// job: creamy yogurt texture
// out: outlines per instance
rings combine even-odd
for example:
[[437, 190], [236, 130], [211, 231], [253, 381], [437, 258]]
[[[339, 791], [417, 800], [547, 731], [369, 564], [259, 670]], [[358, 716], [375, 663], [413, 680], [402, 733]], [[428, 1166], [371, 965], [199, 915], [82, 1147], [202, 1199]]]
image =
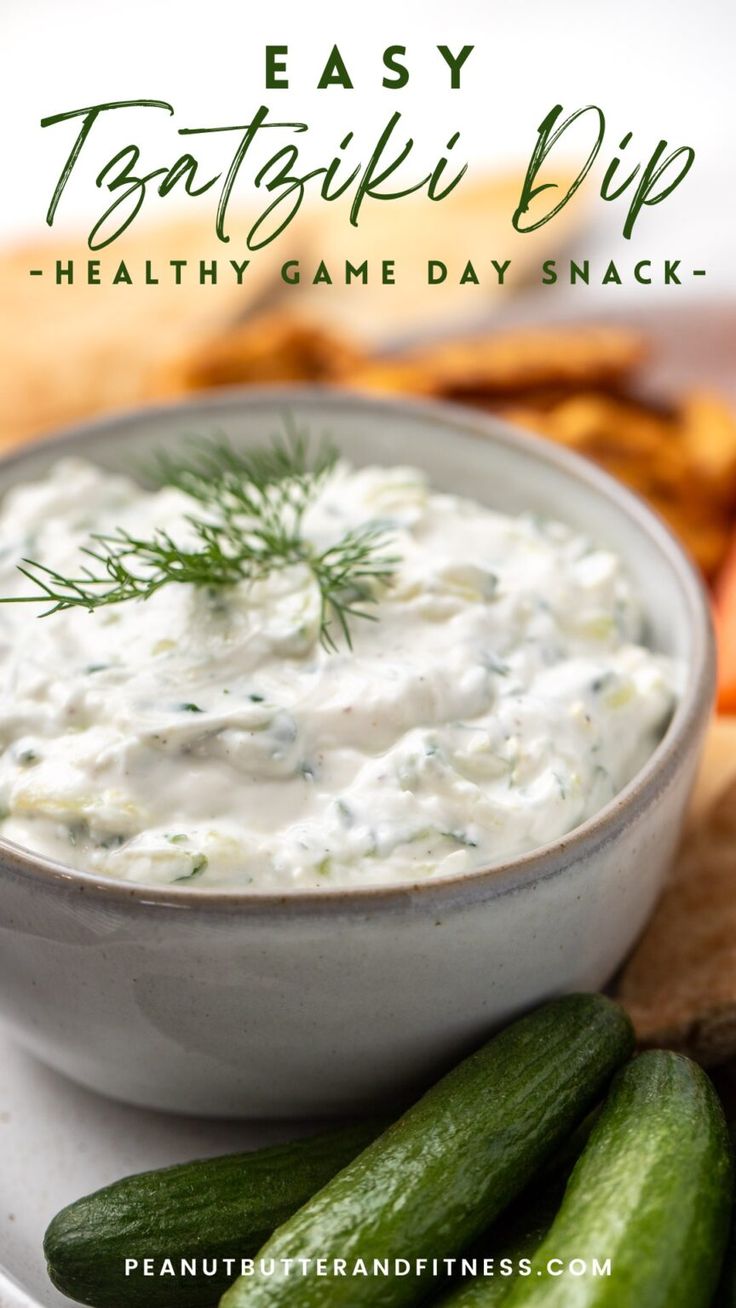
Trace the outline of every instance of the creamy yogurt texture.
[[[274, 891], [422, 880], [494, 864], [560, 837], [604, 806], [647, 760], [668, 722], [677, 696], [678, 668], [644, 647], [641, 609], [619, 558], [564, 525], [530, 516], [510, 517], [429, 488], [422, 473], [405, 467], [352, 469], [339, 463], [307, 514], [304, 534], [325, 545], [354, 525], [379, 518], [389, 524], [399, 567], [375, 608], [376, 622], [353, 622], [353, 648], [329, 654], [319, 642], [320, 601], [309, 572], [299, 564], [258, 583], [210, 592], [171, 584], [146, 601], [38, 618], [32, 605], [0, 605], [0, 832], [7, 838], [77, 868], [135, 882]], [[0, 584], [3, 595], [30, 593], [16, 563], [28, 555], [75, 575], [88, 533], [126, 526], [140, 535], [159, 526], [178, 533], [192, 502], [171, 487], [152, 492], [85, 462], [64, 460], [44, 480], [15, 489], [6, 497], [0, 517]]]

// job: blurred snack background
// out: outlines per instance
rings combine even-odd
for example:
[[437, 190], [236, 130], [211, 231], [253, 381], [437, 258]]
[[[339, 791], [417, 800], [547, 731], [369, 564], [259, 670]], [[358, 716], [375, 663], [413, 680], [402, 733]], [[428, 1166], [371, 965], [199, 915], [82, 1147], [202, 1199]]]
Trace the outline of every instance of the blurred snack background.
[[[55, 286], [51, 277], [29, 278], [29, 266], [49, 264], [48, 246], [26, 246], [0, 256], [0, 276], [7, 288], [0, 324], [6, 379], [0, 398], [0, 445], [6, 446], [111, 409], [218, 386], [301, 381], [450, 400], [493, 412], [592, 458], [651, 502], [685, 542], [710, 582], [723, 566], [736, 513], [736, 422], [728, 360], [736, 355], [736, 312], [719, 311], [716, 337], [721, 370], [711, 351], [707, 368], [688, 382], [677, 376], [703, 329], [697, 313], [679, 313], [679, 335], [662, 338], [663, 311], [648, 320], [557, 320], [539, 312], [514, 323], [513, 301], [524, 288], [524, 266], [515, 269], [513, 289], [487, 283], [473, 303], [466, 287], [420, 287], [416, 280], [430, 250], [477, 247], [479, 213], [490, 214], [489, 229], [507, 219], [511, 183], [506, 178], [453, 196], [452, 212], [432, 206], [410, 266], [417, 275], [397, 285], [285, 286], [279, 274], [284, 255], [266, 250], [252, 260], [242, 286], [221, 276], [217, 284], [142, 282], [145, 262], [160, 273], [171, 258], [214, 260], [218, 245], [208, 225], [193, 221], [127, 235], [101, 258], [100, 285], [84, 282], [87, 252], [80, 240], [54, 249], [54, 258], [75, 260], [75, 284]], [[290, 255], [306, 269], [317, 265], [325, 228], [317, 219], [297, 224]], [[362, 256], [374, 268], [386, 248], [396, 249], [393, 215], [385, 215], [383, 234], [374, 216], [370, 234], [362, 233]], [[134, 285], [111, 285], [112, 271], [124, 259]], [[666, 364], [674, 375], [663, 384], [652, 383], [652, 371]], [[563, 224], [553, 235], [564, 246], [571, 230]], [[538, 242], [533, 239], [523, 252], [530, 267]], [[479, 319], [472, 330], [462, 324], [462, 306], [466, 317]], [[343, 254], [331, 260], [333, 271], [345, 264]]]
[[[144, 261], [163, 268], [171, 259], [227, 261], [207, 222], [197, 220], [135, 230], [100, 257], [100, 285], [86, 285], [83, 272], [89, 254], [81, 238], [17, 247], [0, 254], [0, 277], [6, 289], [0, 314], [4, 383], [0, 393], [0, 449], [45, 435], [69, 423], [120, 408], [222, 386], [307, 382], [371, 392], [445, 400], [481, 409], [590, 458], [645, 498], [684, 542], [712, 590], [719, 637], [721, 719], [714, 727], [675, 879], [620, 983], [644, 1042], [680, 1047], [713, 1064], [736, 1055], [736, 715], [736, 671], [736, 303], [606, 312], [570, 314], [554, 315], [555, 298], [530, 290], [531, 272], [544, 258], [568, 255], [586, 217], [580, 207], [531, 239], [508, 236], [508, 217], [521, 177], [503, 173], [461, 188], [447, 204], [416, 209], [377, 206], [357, 237], [344, 221], [306, 214], [290, 232], [288, 244], [259, 252], [239, 286], [233, 276], [200, 286], [193, 278], [144, 285]], [[494, 249], [513, 261], [514, 278], [502, 288], [490, 277], [481, 288], [457, 285], [457, 271], [442, 287], [427, 287], [423, 272], [428, 258], [460, 254], [487, 268]], [[28, 269], [60, 259], [77, 261], [75, 285], [56, 287], [51, 276], [30, 278]], [[415, 271], [392, 286], [381, 285], [375, 270], [387, 253]], [[345, 258], [371, 266], [368, 286], [338, 284]], [[314, 269], [323, 257], [337, 276], [333, 285], [310, 285]], [[279, 270], [286, 259], [299, 260], [300, 286], [286, 286]], [[135, 280], [131, 286], [112, 286], [112, 271], [124, 258]]]

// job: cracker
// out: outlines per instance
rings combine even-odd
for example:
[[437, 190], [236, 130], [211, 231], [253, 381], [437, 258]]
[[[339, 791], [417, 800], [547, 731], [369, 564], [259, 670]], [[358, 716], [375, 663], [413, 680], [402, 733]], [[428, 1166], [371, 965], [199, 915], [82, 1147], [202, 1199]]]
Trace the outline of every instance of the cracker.
[[696, 389], [684, 397], [681, 412], [681, 431], [683, 444], [693, 464], [708, 482], [714, 495], [727, 501], [733, 500], [736, 495], [736, 417], [730, 405], [721, 396]]
[[602, 467], [648, 501], [683, 541], [707, 577], [714, 577], [728, 552], [733, 510], [721, 481], [717, 488], [696, 460], [683, 436], [690, 399], [668, 412], [628, 396], [582, 391], [538, 410], [530, 404], [533, 394], [524, 397], [524, 403], [499, 406], [505, 416], [598, 462]]
[[242, 321], [228, 325], [200, 341], [196, 348], [168, 361], [159, 375], [159, 384], [171, 393], [250, 383], [277, 383], [289, 381], [325, 382], [359, 366], [360, 354], [343, 338], [299, 316], [279, 311], [255, 315]]
[[572, 327], [557, 325], [553, 327], [510, 330], [452, 340], [411, 354], [407, 358], [434, 376], [436, 385], [449, 396], [505, 396], [548, 389], [589, 389], [618, 385], [638, 367], [646, 356], [645, 343], [640, 335], [626, 329], [598, 326]]
[[439, 388], [437, 380], [429, 369], [422, 364], [400, 356], [383, 358], [379, 356], [367, 358], [357, 365], [341, 370], [337, 378], [341, 385], [359, 391], [424, 396], [439, 395]]

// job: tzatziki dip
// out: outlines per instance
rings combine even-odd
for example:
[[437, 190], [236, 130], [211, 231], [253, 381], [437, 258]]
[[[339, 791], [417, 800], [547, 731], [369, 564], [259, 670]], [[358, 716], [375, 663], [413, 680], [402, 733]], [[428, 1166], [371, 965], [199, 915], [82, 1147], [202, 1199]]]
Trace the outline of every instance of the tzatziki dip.
[[[498, 864], [563, 836], [605, 806], [645, 763], [668, 725], [678, 694], [679, 669], [647, 646], [639, 598], [618, 555], [563, 523], [528, 514], [511, 516], [430, 488], [423, 473], [407, 466], [352, 468], [339, 461], [323, 479], [303, 518], [304, 539], [323, 548], [348, 531], [376, 521], [386, 533], [394, 563], [391, 578], [378, 587], [369, 617], [352, 620], [349, 640], [334, 626], [332, 648], [321, 638], [324, 613], [313, 572], [298, 560], [263, 577], [221, 586], [171, 583], [142, 600], [40, 616], [29, 603], [0, 604], [0, 835], [73, 868], [136, 883], [273, 892], [420, 881]], [[28, 556], [75, 578], [89, 538], [113, 530], [185, 538], [194, 501], [178, 486], [149, 489], [86, 462], [64, 459], [41, 480], [12, 489], [0, 510], [0, 594], [25, 597], [30, 587], [17, 565]]]

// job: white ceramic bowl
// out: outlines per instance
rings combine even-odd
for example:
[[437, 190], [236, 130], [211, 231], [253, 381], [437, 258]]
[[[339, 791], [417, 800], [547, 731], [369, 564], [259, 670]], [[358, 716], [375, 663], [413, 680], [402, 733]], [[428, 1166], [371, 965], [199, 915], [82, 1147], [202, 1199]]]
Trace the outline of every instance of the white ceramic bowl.
[[7, 843], [0, 845], [0, 1014], [24, 1046], [77, 1081], [113, 1097], [173, 1111], [251, 1117], [331, 1115], [396, 1097], [455, 1059], [502, 1021], [551, 995], [604, 985], [630, 948], [652, 908], [675, 849], [712, 700], [715, 664], [708, 608], [699, 580], [674, 538], [642, 503], [588, 463], [480, 415], [448, 406], [368, 399], [315, 389], [215, 393], [188, 404], [135, 412], [72, 431], [52, 442], [22, 451], [0, 465], [0, 489], [39, 474], [63, 453], [81, 453], [111, 468], [125, 468], [151, 447], [172, 447], [185, 433], [225, 430], [236, 443], [261, 442], [289, 412], [315, 432], [327, 431], [353, 462], [413, 463], [427, 469], [435, 485], [513, 512], [529, 509], [552, 513], [610, 545], [623, 556], [646, 603], [651, 644], [686, 661], [686, 690], [665, 737], [641, 773], [604, 810], [564, 839], [494, 869], [412, 885], [274, 895], [143, 887], [74, 872]]

